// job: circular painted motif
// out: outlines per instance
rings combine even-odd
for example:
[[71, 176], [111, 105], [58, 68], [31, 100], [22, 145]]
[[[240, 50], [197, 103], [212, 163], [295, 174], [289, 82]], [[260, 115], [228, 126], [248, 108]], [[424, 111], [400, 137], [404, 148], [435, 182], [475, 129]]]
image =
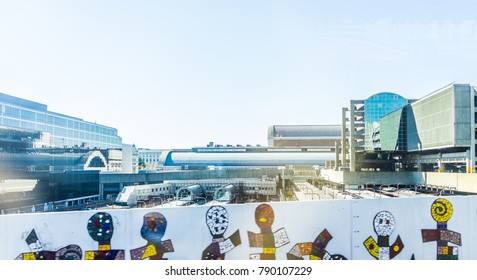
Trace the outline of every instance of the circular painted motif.
[[385, 211], [381, 211], [375, 216], [374, 221], [374, 229], [378, 236], [390, 236], [393, 231], [395, 227], [395, 221], [393, 215], [389, 212]]
[[436, 222], [447, 222], [451, 217], [453, 213], [453, 208], [451, 203], [447, 200], [442, 198], [437, 198], [434, 202], [431, 207], [431, 214], [433, 218]]
[[112, 236], [113, 232], [113, 223], [111, 215], [107, 213], [103, 212], [98, 212], [91, 217], [88, 221], [87, 228], [88, 232], [92, 239], [96, 241], [101, 241], [110, 240]]

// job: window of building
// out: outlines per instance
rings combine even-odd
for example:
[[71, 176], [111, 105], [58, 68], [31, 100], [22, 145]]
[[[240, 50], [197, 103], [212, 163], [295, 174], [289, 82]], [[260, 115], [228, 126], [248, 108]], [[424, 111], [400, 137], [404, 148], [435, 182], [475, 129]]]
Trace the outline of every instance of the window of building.
[[35, 130], [35, 124], [33, 123], [27, 122], [23, 122], [23, 120], [21, 123], [21, 127], [29, 130]]
[[21, 112], [21, 118], [25, 120], [35, 121], [36, 119], [35, 112], [30, 111], [26, 110], [20, 110]]
[[17, 120], [12, 119], [4, 118], [3, 123], [6, 126], [16, 127], [20, 127], [20, 122]]
[[46, 126], [43, 124], [36, 124], [36, 130], [42, 131], [46, 131]]
[[67, 130], [62, 128], [56, 128], [54, 129], [55, 135], [65, 137], [67, 136]]
[[19, 118], [20, 118], [20, 109], [8, 106], [5, 106], [5, 115], [8, 116]]
[[66, 119], [65, 119], [58, 117], [54, 117], [54, 124], [58, 126], [66, 127], [67, 125], [67, 123]]
[[46, 117], [45, 114], [37, 113], [36, 116], [37, 121], [43, 123], [47, 122], [46, 121]]

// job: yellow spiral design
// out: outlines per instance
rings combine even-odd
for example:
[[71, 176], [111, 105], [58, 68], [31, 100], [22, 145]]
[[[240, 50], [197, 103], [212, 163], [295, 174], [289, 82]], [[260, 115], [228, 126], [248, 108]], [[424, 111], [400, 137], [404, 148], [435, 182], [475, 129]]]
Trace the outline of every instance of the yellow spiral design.
[[453, 209], [452, 205], [448, 200], [441, 198], [435, 200], [431, 207], [431, 214], [433, 218], [436, 222], [447, 222], [451, 217], [453, 213]]

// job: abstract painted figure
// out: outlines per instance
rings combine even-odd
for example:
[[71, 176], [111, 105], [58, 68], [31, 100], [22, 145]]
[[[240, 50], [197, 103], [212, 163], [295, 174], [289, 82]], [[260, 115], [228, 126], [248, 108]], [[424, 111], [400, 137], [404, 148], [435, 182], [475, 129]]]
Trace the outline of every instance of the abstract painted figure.
[[161, 214], [156, 212], [151, 212], [144, 215], [143, 220], [143, 225], [141, 228], [141, 234], [142, 238], [146, 240], [147, 244], [144, 246], [130, 251], [132, 260], [141, 260], [149, 258], [151, 260], [167, 260], [167, 258], [163, 258], [164, 253], [174, 252], [174, 249], [171, 240], [161, 241], [164, 235], [167, 227], [167, 221], [165, 217]]
[[31, 252], [27, 253], [23, 253], [14, 259], [17, 260], [81, 260], [82, 256], [82, 252], [81, 248], [77, 245], [72, 244], [61, 248], [56, 251], [52, 251], [44, 250], [43, 246], [40, 241], [37, 235], [35, 230], [33, 229], [30, 233], [25, 240], [29, 247]]
[[259, 234], [248, 231], [248, 236], [250, 247], [259, 247], [263, 248], [263, 253], [255, 254], [250, 254], [250, 259], [257, 260], [275, 260], [276, 256], [275, 257], [276, 248], [284, 246], [290, 242], [288, 237], [284, 228], [280, 228], [280, 229], [272, 233], [272, 225], [274, 221], [274, 213], [272, 207], [266, 204], [261, 204], [256, 208], [255, 213], [255, 221], [261, 231]]
[[236, 230], [229, 238], [225, 239], [223, 236], [228, 227], [229, 222], [227, 210], [221, 206], [211, 206], [206, 213], [206, 223], [212, 236], [212, 243], [203, 251], [202, 256], [202, 260], [225, 260], [225, 254], [241, 244], [239, 230]]
[[437, 260], [458, 260], [458, 247], [454, 246], [448, 246], [448, 242], [461, 246], [462, 245], [461, 238], [461, 234], [447, 229], [447, 222], [451, 217], [453, 213], [453, 208], [451, 203], [447, 200], [442, 198], [437, 198], [433, 203], [431, 207], [431, 214], [433, 218], [437, 223], [437, 229], [422, 229], [421, 231], [423, 242], [430, 242], [437, 241]]
[[347, 260], [344, 256], [337, 254], [330, 255], [325, 249], [328, 243], [332, 238], [331, 234], [325, 228], [316, 238], [313, 242], [297, 243], [290, 251], [287, 255], [287, 260], [304, 260], [303, 256], [309, 255], [311, 260]]
[[390, 247], [389, 242], [389, 238], [395, 227], [395, 221], [393, 216], [390, 212], [384, 211], [380, 211], [375, 217], [373, 221], [374, 230], [378, 236], [378, 241], [376, 242], [371, 236], [364, 241], [364, 244], [370, 254], [375, 258], [381, 260], [388, 260], [392, 259], [400, 253], [404, 247], [404, 246], [399, 235], [394, 243]]
[[113, 220], [110, 214], [103, 212], [98, 212], [91, 217], [88, 221], [87, 228], [88, 232], [92, 239], [98, 242], [99, 246], [99, 251], [85, 251], [85, 260], [124, 260], [124, 250], [111, 250], [110, 242], [114, 231]]

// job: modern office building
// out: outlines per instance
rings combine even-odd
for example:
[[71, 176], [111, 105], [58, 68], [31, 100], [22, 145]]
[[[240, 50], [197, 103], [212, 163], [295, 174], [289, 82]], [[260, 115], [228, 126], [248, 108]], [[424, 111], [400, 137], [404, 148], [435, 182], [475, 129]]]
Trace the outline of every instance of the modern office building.
[[471, 173], [475, 172], [476, 160], [476, 109], [477, 105], [476, 88], [468, 84], [458, 84], [454, 83], [435, 91], [417, 100], [408, 100], [396, 94], [388, 93], [379, 93], [365, 100], [352, 100], [349, 108], [343, 108], [343, 132], [350, 136], [344, 141], [344, 149], [342, 155], [344, 167], [352, 171], [365, 170], [403, 170], [467, 172]]
[[101, 148], [99, 149], [116, 148], [122, 149], [122, 140], [118, 133], [117, 129], [107, 126], [85, 121], [79, 118], [48, 111], [47, 105], [1, 93], [0, 94], [0, 126], [9, 129], [17, 129], [27, 131], [42, 132], [38, 142], [40, 147], [60, 147]]

